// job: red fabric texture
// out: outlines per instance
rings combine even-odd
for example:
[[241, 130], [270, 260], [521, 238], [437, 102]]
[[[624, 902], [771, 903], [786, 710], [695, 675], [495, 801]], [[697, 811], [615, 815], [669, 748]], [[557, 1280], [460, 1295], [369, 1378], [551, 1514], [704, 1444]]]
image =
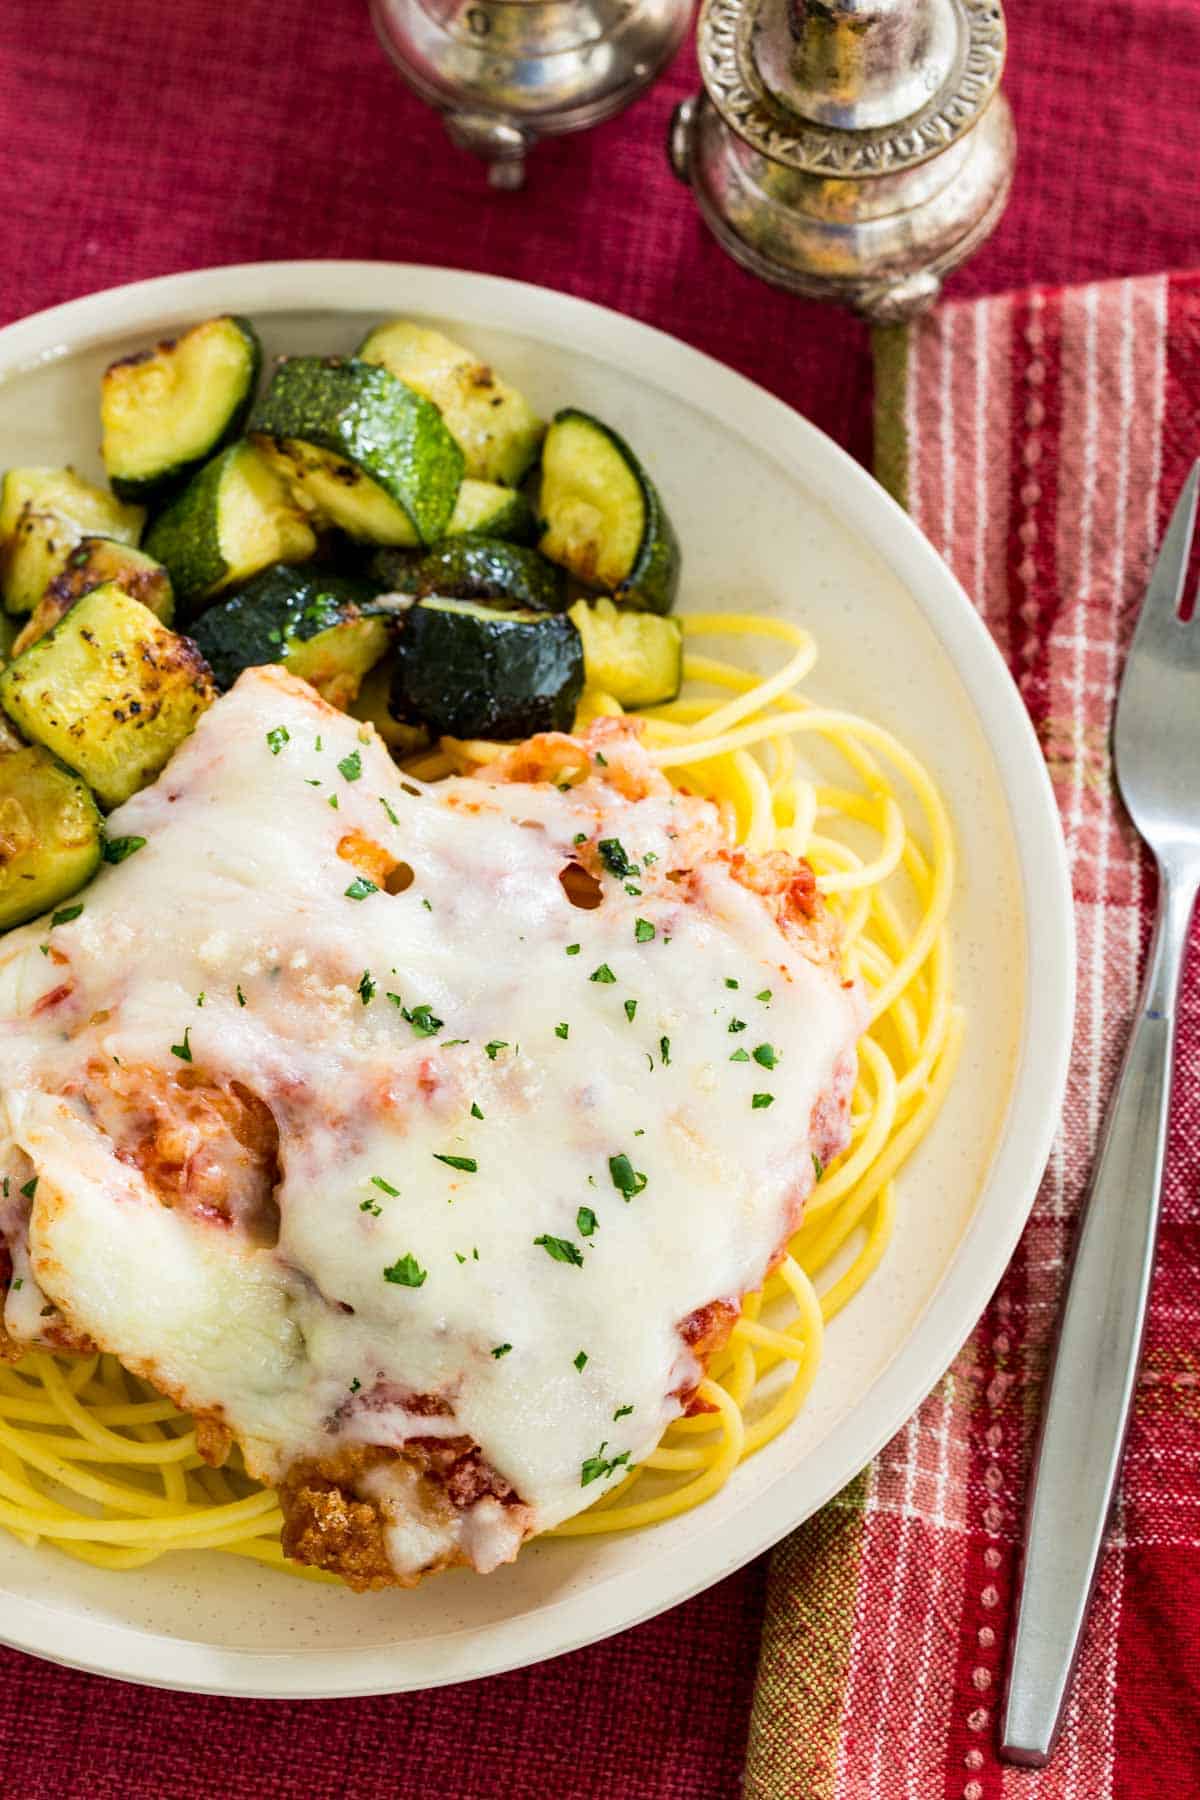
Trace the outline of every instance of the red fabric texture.
[[[376, 47], [361, 0], [241, 0], [236, 7], [198, 0], [5, 0], [0, 21], [0, 111], [6, 187], [0, 236], [0, 323], [95, 288], [188, 267], [275, 257], [371, 257], [443, 263], [544, 283], [604, 303], [675, 333], [769, 387], [865, 458], [871, 434], [868, 337], [856, 321], [768, 290], [735, 267], [708, 237], [662, 154], [671, 106], [696, 84], [691, 49], [623, 119], [537, 152], [523, 194], [490, 194], [477, 165], [449, 147], [438, 121], [400, 88]], [[8, 1800], [140, 1800], [140, 1796], [433, 1795], [445, 1800], [564, 1800], [601, 1793], [618, 1800], [715, 1800], [738, 1791], [763, 1598], [761, 1565], [625, 1636], [542, 1667], [424, 1696], [291, 1706], [147, 1693], [64, 1672], [0, 1650], [0, 1793]], [[1009, 0], [1012, 64], [1007, 81], [1021, 136], [1021, 162], [1011, 207], [996, 236], [950, 286], [958, 296], [1193, 264], [1200, 244], [1200, 191], [1195, 183], [1194, 112], [1200, 66], [1200, 13], [1193, 0]], [[1145, 1693], [1127, 1729], [1155, 1779], [1155, 1717], [1172, 1707], [1175, 1672], [1142, 1665], [1130, 1693]], [[1182, 1625], [1187, 1593], [1147, 1551], [1131, 1561], [1127, 1580], [1153, 1589], [1153, 1605]], [[1187, 1792], [1163, 1765], [1162, 1793]], [[1152, 1613], [1133, 1610], [1147, 1634]]]

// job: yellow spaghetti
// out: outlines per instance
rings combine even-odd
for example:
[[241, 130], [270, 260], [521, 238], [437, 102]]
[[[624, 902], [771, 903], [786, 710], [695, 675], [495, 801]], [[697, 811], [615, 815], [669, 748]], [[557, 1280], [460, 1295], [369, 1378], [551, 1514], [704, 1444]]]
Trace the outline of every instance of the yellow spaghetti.
[[[953, 1076], [964, 1022], [952, 1003], [947, 918], [954, 876], [953, 842], [942, 797], [917, 759], [885, 729], [857, 715], [810, 704], [796, 690], [817, 659], [811, 635], [784, 620], [735, 614], [684, 615], [685, 641], [712, 636], [775, 640], [789, 653], [781, 667], [765, 680], [734, 663], [694, 653], [685, 656], [686, 695], [641, 716], [653, 761], [680, 784], [715, 801], [732, 840], [755, 852], [778, 847], [807, 858], [841, 927], [846, 973], [861, 980], [869, 1000], [848, 1149], [822, 1174], [786, 1256], [760, 1292], [749, 1295], [727, 1346], [713, 1358], [698, 1394], [710, 1409], [674, 1422], [656, 1449], [594, 1507], [554, 1528], [556, 1537], [602, 1533], [652, 1524], [700, 1503], [796, 1417], [817, 1376], [825, 1324], [851, 1300], [881, 1261], [894, 1227], [897, 1173], [929, 1129]], [[287, 1562], [280, 1547], [281, 1514], [275, 1497], [232, 1467], [218, 1472], [201, 1461], [190, 1419], [108, 1355], [68, 1358], [36, 1353], [0, 1370], [0, 1523], [31, 1546], [44, 1541], [85, 1562], [113, 1569], [138, 1568], [172, 1549], [221, 1549], [321, 1581], [335, 1578]], [[451, 742], [405, 765], [427, 780], [489, 761], [496, 745]], [[608, 695], [587, 693], [581, 718], [622, 710]]]

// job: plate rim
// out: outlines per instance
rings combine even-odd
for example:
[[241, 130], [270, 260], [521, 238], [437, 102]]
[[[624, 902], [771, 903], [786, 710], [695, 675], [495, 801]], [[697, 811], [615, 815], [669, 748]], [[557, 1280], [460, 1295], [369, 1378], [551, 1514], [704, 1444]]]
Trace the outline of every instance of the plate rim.
[[[608, 1578], [609, 1597], [625, 1583], [634, 1604], [600, 1627], [587, 1617], [587, 1593], [538, 1606], [526, 1619], [558, 1618], [552, 1641], [535, 1649], [505, 1620], [459, 1630], [421, 1649], [428, 1665], [416, 1679], [399, 1680], [387, 1666], [395, 1647], [273, 1652], [217, 1647], [124, 1624], [73, 1618], [77, 1641], [64, 1651], [61, 1611], [32, 1598], [9, 1604], [0, 1623], [0, 1643], [61, 1665], [164, 1689], [250, 1698], [338, 1698], [429, 1689], [528, 1666], [631, 1628], [727, 1577], [802, 1523], [870, 1462], [932, 1390], [958, 1353], [997, 1284], [1027, 1220], [1050, 1151], [1067, 1077], [1074, 1022], [1075, 935], [1070, 876], [1058, 808], [1032, 723], [999, 650], [960, 582], [908, 514], [846, 450], [769, 390], [668, 333], [588, 300], [531, 283], [447, 267], [385, 260], [285, 259], [184, 270], [87, 294], [0, 327], [0, 382], [71, 353], [89, 339], [158, 325], [210, 303], [242, 310], [383, 310], [387, 285], [415, 287], [418, 307], [532, 333], [540, 327], [558, 342], [652, 379], [655, 386], [705, 409], [749, 415], [773, 455], [828, 503], [835, 488], [842, 520], [907, 587], [950, 659], [987, 745], [1013, 826], [1026, 923], [1025, 1005], [1012, 1093], [977, 1209], [905, 1344], [820, 1446], [826, 1473], [819, 1496], [796, 1517], [776, 1485], [742, 1509], [758, 1525], [713, 1567], [711, 1559], [649, 1603], [633, 1598], [633, 1573]], [[464, 1637], [476, 1647], [468, 1667], [453, 1652]]]

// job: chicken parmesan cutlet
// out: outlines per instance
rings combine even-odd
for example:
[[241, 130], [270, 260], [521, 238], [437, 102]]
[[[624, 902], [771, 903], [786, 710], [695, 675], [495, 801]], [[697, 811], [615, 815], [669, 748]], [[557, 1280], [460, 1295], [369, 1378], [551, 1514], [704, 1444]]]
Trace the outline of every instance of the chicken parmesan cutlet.
[[598, 721], [581, 739], [549, 734], [504, 752], [475, 775], [426, 785], [399, 772], [376, 735], [277, 668], [252, 668], [205, 714], [159, 778], [108, 818], [124, 850], [67, 909], [10, 933], [0, 946], [0, 1279], [5, 1350], [102, 1348], [198, 1417], [200, 1451], [217, 1462], [236, 1444], [251, 1476], [280, 1490], [286, 1552], [363, 1588], [406, 1585], [454, 1563], [487, 1572], [610, 1489], [691, 1406], [709, 1357], [728, 1339], [742, 1300], [780, 1259], [821, 1166], [845, 1147], [863, 1008], [807, 863], [777, 852], [755, 857], [731, 848], [714, 805], [669, 786], [626, 721]]

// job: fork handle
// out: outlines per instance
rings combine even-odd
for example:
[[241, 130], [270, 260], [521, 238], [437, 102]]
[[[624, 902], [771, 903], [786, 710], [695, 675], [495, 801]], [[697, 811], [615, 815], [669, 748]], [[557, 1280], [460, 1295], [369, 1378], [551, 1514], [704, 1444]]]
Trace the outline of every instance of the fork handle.
[[1048, 1761], [1057, 1735], [1095, 1579], [1103, 1537], [1116, 1487], [1137, 1374], [1153, 1267], [1172, 1073], [1175, 1002], [1196, 892], [1194, 875], [1174, 876], [1160, 864], [1158, 907], [1150, 955], [1135, 1022], [1108, 1115], [1075, 1247], [1031, 1478], [1007, 1693], [1001, 1724], [1001, 1755], [1010, 1761], [1038, 1768]]

